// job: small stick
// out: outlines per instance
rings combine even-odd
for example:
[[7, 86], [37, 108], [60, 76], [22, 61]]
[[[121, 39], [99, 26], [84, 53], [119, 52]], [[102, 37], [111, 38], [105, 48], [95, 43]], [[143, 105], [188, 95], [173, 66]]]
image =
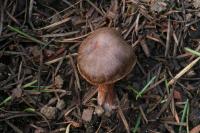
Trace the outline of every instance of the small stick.
[[165, 52], [165, 57], [167, 57], [170, 46], [170, 42], [171, 30], [171, 23], [169, 18], [168, 22], [168, 26], [167, 35], [166, 47]]
[[172, 85], [173, 84], [182, 76], [192, 68], [200, 59], [200, 57], [197, 58], [188, 65], [177, 74], [174, 78], [169, 81], [168, 85]]
[[62, 20], [49, 25], [42, 28], [36, 29], [37, 30], [43, 30], [55, 27], [56, 26], [60, 25], [69, 21], [70, 20], [72, 19], [69, 17], [67, 18], [66, 18]]
[[[63, 59], [63, 57], [58, 57], [60, 58], [57, 58], [53, 60], [45, 62], [46, 65], [50, 65], [59, 61]], [[77, 53], [73, 53], [73, 54], [70, 55], [72, 56], [77, 56], [78, 54]], [[68, 55], [66, 55], [65, 58], [68, 59], [71, 57]]]

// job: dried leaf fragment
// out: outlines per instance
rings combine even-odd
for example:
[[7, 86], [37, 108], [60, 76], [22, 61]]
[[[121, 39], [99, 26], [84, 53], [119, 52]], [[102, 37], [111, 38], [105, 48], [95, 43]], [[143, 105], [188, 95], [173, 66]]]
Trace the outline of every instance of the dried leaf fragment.
[[65, 104], [64, 100], [58, 100], [56, 106], [59, 110], [63, 110], [65, 108]]
[[192, 3], [195, 8], [199, 8], [200, 6], [200, 0], [193, 0]]
[[85, 121], [90, 122], [91, 121], [94, 109], [92, 108], [87, 108], [86, 110], [85, 108], [82, 114], [82, 119]]
[[160, 13], [161, 12], [166, 10], [167, 8], [167, 4], [163, 1], [165, 0], [156, 0], [152, 1], [151, 5], [151, 9], [150, 7], [151, 11]]
[[12, 90], [12, 96], [18, 98], [20, 98], [22, 95], [22, 89], [20, 88], [16, 88]]
[[54, 81], [55, 86], [57, 89], [61, 89], [63, 85], [63, 80], [60, 75], [57, 75], [55, 78], [55, 83]]
[[99, 116], [100, 116], [104, 113], [104, 109], [100, 106], [96, 106], [98, 107], [95, 107], [95, 113]]
[[45, 106], [41, 108], [40, 112], [45, 116], [46, 116], [47, 119], [55, 119], [57, 114], [57, 108], [49, 106], [46, 106], [45, 104]]

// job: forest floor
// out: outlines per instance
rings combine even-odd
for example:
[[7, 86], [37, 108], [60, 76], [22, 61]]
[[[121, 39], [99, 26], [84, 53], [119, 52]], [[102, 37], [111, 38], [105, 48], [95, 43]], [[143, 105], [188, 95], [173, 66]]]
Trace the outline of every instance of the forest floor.
[[[115, 0], [108, 1], [104, 0], [5, 0], [0, 0], [0, 133], [72, 133], [76, 132], [85, 133], [101, 133], [108, 132], [121, 133], [125, 132], [138, 133], [200, 133], [200, 60], [200, 29], [200, 2], [197, 0]], [[96, 98], [97, 94], [95, 87], [91, 85], [82, 78], [79, 73], [76, 66], [77, 60], [77, 50], [82, 41], [94, 30], [101, 27], [114, 27], [119, 30], [126, 42], [134, 47], [137, 58], [136, 66], [128, 76], [115, 84], [115, 88], [119, 101], [119, 107], [109, 115], [107, 114], [97, 115], [103, 110], [98, 107]]]

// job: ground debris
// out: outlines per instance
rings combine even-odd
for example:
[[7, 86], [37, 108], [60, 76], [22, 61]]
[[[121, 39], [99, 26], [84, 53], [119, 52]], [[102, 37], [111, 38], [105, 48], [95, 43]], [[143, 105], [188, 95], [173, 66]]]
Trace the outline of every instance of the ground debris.
[[99, 116], [100, 116], [104, 113], [104, 109], [100, 106], [96, 106], [95, 109], [95, 113]]
[[59, 110], [63, 110], [65, 108], [65, 104], [64, 100], [58, 100], [56, 105], [56, 109], [57, 107]]
[[64, 82], [60, 75], [58, 75], [55, 77], [55, 81], [54, 84], [57, 89], [61, 89], [63, 85], [63, 81]]
[[198, 0], [192, 0], [192, 3], [195, 8], [200, 8], [200, 1]]
[[85, 122], [90, 122], [91, 121], [94, 109], [92, 108], [86, 108], [88, 109], [84, 109], [82, 115], [82, 120], [87, 121]]
[[[199, 128], [200, 96], [199, 88], [200, 84], [200, 60], [199, 56], [200, 48], [200, 0], [114, 0], [110, 1], [102, 0], [32, 0], [28, 1], [16, 0], [0, 0], [0, 118], [0, 132], [4, 133], [17, 131], [20, 132], [50, 132], [54, 133], [61, 132], [111, 132], [115, 133], [134, 132], [180, 132], [176, 130], [182, 126], [182, 132], [187, 132], [190, 130]], [[104, 111], [102, 107], [97, 106], [97, 86], [92, 86], [85, 81], [78, 72], [77, 65], [77, 55], [80, 44], [90, 33], [101, 27], [111, 27], [117, 29], [123, 37], [127, 43], [133, 47], [137, 56], [137, 61], [136, 66], [125, 79], [117, 82], [114, 87], [119, 101], [120, 109], [116, 109], [110, 114]], [[188, 103], [188, 109], [186, 109], [185, 103]], [[150, 80], [155, 77], [153, 82]]]
[[22, 89], [20, 88], [16, 88], [12, 90], [12, 96], [18, 98], [20, 98], [22, 94]]
[[167, 2], [166, 4], [165, 0], [152, 0], [151, 3], [150, 7], [151, 11], [160, 13], [161, 12], [166, 10], [167, 8]]
[[56, 118], [57, 114], [57, 108], [49, 106], [46, 106], [45, 104], [45, 106], [41, 108], [40, 112], [45, 116], [47, 117], [45, 118], [52, 120]]

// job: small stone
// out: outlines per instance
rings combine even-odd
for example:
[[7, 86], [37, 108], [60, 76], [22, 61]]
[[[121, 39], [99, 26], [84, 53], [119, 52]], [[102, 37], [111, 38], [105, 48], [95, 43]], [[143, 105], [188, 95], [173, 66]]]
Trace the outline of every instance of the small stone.
[[95, 109], [95, 113], [99, 116], [100, 116], [104, 113], [104, 109], [100, 106], [96, 106]]
[[84, 109], [83, 113], [82, 114], [82, 119], [87, 122], [90, 122], [91, 121], [94, 109], [92, 108], [87, 108], [89, 109]]
[[57, 108], [48, 106], [45, 105], [45, 106], [41, 108], [40, 112], [45, 116], [47, 117], [45, 118], [52, 120], [50, 119], [55, 119], [57, 114]]
[[65, 108], [65, 104], [64, 100], [58, 100], [57, 105], [56, 103], [56, 108], [60, 109], [58, 110], [63, 110]]

